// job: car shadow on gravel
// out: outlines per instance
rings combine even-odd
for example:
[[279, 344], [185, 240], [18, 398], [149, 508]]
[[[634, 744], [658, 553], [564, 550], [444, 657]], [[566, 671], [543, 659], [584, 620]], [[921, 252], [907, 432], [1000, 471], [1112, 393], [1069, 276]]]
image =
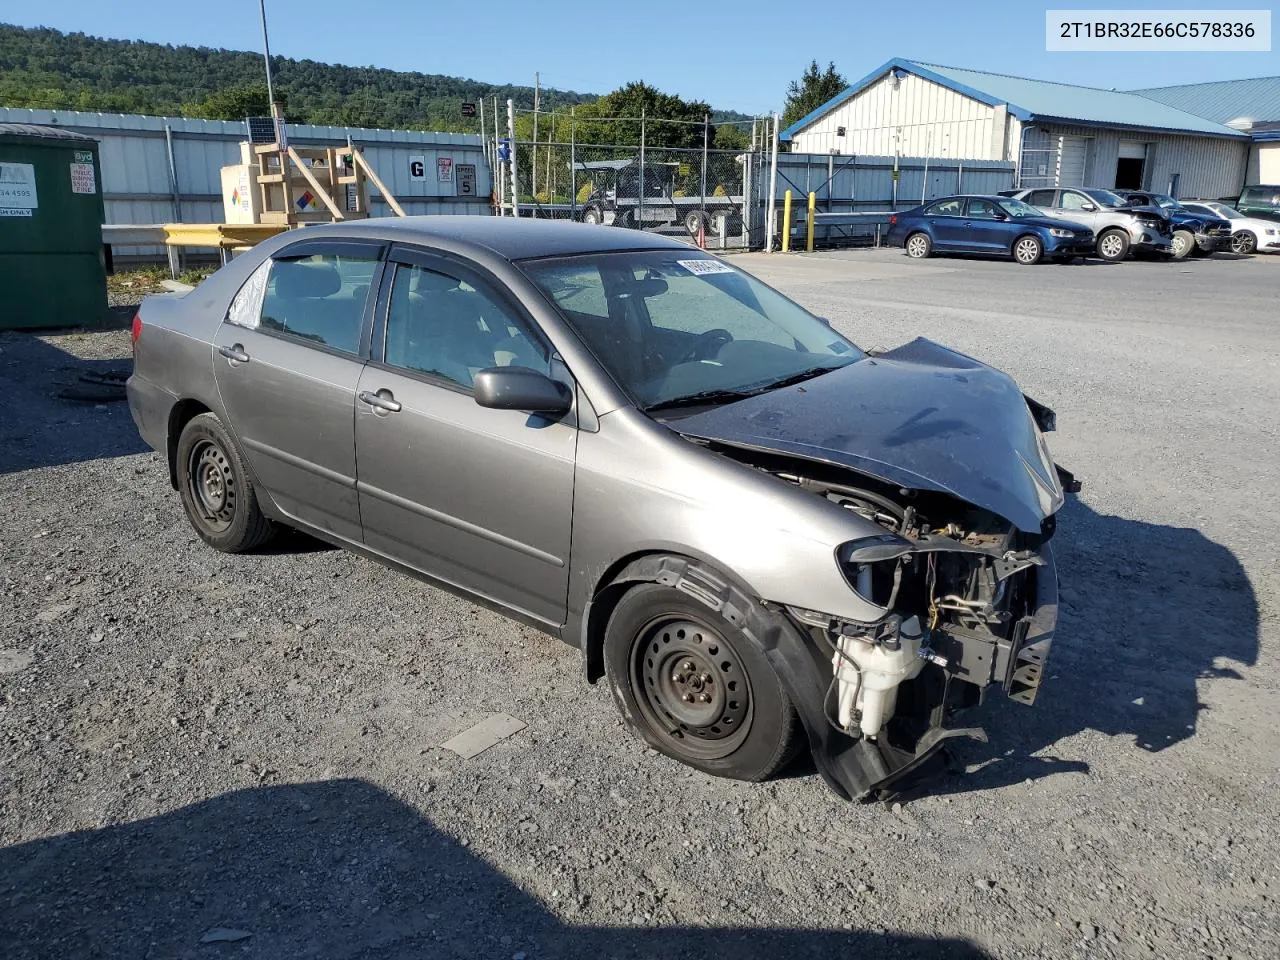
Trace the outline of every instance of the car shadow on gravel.
[[1259, 608], [1253, 587], [1237, 556], [1196, 529], [1151, 524], [1098, 513], [1072, 496], [1060, 515], [1054, 545], [1060, 580], [1059, 621], [1047, 675], [1035, 705], [1029, 709], [990, 691], [995, 702], [982, 720], [991, 738], [988, 746], [967, 741], [954, 749], [955, 761], [977, 771], [945, 778], [923, 788], [926, 793], [960, 793], [993, 788], [1068, 772], [1088, 774], [1089, 763], [1057, 756], [1054, 747], [1065, 739], [1089, 730], [1130, 741], [1135, 749], [1158, 753], [1194, 736], [1203, 709], [1197, 685], [1204, 680], [1242, 680], [1237, 667], [1255, 665], [1259, 651]]
[[[947, 958], [981, 960], [989, 955], [967, 942], [855, 931], [753, 928], [589, 926], [564, 922], [534, 897], [404, 803], [366, 781], [334, 780], [236, 791], [145, 820], [0, 849], [0, 929], [6, 958], [82, 957], [397, 958], [717, 958], [743, 960], [774, 958]], [[561, 901], [574, 911], [584, 898], [605, 906], [631, 897], [622, 891], [578, 889]], [[694, 915], [698, 904], [680, 903], [679, 912]]]
[[0, 408], [7, 412], [0, 420], [0, 474], [142, 453], [149, 449], [139, 436], [124, 400], [123, 382], [133, 368], [131, 358], [81, 359], [33, 335], [8, 333], [0, 341]]

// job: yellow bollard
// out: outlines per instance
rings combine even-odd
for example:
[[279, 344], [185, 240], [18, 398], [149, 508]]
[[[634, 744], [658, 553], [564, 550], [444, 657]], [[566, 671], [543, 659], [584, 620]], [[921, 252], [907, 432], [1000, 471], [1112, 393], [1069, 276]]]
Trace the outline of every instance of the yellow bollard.
[[789, 252], [792, 227], [792, 190], [786, 190], [784, 196], [784, 205], [783, 228], [781, 240], [781, 252]]
[[814, 248], [814, 221], [816, 209], [816, 193], [811, 191], [808, 195], [808, 203], [806, 225], [806, 248], [807, 252], [813, 252]]

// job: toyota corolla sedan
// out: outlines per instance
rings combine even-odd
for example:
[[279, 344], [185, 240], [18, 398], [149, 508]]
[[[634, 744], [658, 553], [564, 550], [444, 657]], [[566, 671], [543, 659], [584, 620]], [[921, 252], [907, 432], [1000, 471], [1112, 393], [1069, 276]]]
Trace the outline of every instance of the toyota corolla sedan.
[[1096, 243], [1093, 230], [1087, 225], [1051, 218], [1020, 200], [1002, 196], [954, 196], [939, 199], [905, 212], [891, 215], [887, 241], [890, 246], [902, 246], [909, 257], [920, 259], [937, 252], [973, 253], [1009, 257], [1024, 265], [1034, 265], [1047, 258], [1061, 263], [1092, 254]]
[[1040, 686], [1056, 620], [1055, 517], [1074, 481], [1051, 460], [1045, 440], [1054, 416], [995, 369], [924, 339], [871, 355], [822, 320], [733, 265], [675, 240], [594, 226], [468, 216], [338, 223], [284, 234], [237, 258], [187, 295], [147, 298], [133, 324], [135, 366], [127, 391], [140, 434], [162, 455], [193, 528], [213, 548], [234, 553], [259, 548], [281, 527], [293, 527], [486, 605], [582, 649], [587, 680], [606, 679], [623, 717], [657, 750], [710, 774], [760, 781], [806, 744], [826, 782], [846, 799], [895, 792], [907, 776], [931, 767], [948, 737], [984, 735], [958, 716], [993, 686], [1029, 705]]

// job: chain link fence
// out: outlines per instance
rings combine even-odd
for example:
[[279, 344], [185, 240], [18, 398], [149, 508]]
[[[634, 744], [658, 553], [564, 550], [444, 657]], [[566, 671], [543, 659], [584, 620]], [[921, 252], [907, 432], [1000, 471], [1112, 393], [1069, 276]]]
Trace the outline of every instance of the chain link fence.
[[716, 123], [708, 117], [698, 121], [626, 117], [578, 116], [575, 111], [541, 112], [511, 110], [508, 126], [516, 135], [500, 140], [496, 154], [501, 182], [496, 198], [499, 215], [565, 219], [683, 237], [709, 249], [740, 249], [760, 245], [763, 222], [761, 202], [767, 191], [769, 120]]

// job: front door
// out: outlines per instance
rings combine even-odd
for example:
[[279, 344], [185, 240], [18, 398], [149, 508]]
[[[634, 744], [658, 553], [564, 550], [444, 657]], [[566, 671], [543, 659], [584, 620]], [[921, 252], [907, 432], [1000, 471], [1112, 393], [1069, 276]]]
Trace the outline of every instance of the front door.
[[481, 408], [473, 398], [472, 379], [480, 369], [513, 364], [535, 368], [574, 385], [531, 319], [509, 296], [465, 265], [427, 253], [394, 252], [380, 298], [370, 364], [359, 381], [355, 420], [359, 500], [367, 546], [439, 579], [494, 600], [554, 627], [565, 621], [577, 430], [574, 413], [555, 421], [526, 413]]
[[986, 253], [1005, 252], [1009, 250], [1016, 230], [1008, 223], [1007, 218], [997, 219], [998, 214], [1003, 214], [993, 201], [977, 198], [968, 199], [966, 221], [967, 243], [970, 249]]
[[362, 348], [367, 315], [371, 316], [369, 292], [379, 272], [382, 243], [306, 241], [284, 248], [257, 270], [241, 291], [215, 337], [214, 370], [219, 393], [234, 432], [261, 485], [284, 514], [348, 540], [360, 541], [361, 529], [356, 489], [353, 413], [357, 386], [364, 364]]

